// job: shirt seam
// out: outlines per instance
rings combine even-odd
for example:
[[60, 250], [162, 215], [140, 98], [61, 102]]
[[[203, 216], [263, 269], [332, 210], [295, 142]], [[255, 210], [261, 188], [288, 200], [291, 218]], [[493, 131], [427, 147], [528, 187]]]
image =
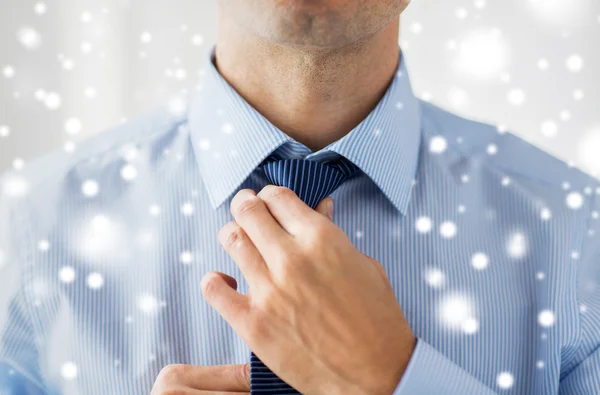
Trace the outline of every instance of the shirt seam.
[[[33, 305], [31, 295], [27, 292], [26, 283], [32, 276], [33, 259], [25, 248], [29, 247], [32, 252], [33, 240], [32, 232], [31, 207], [26, 204], [30, 201], [24, 197], [20, 203], [12, 208], [13, 215], [17, 216], [18, 212], [19, 222], [18, 226], [14, 221], [15, 225], [16, 233], [19, 237], [18, 247], [19, 261], [23, 266], [21, 276], [21, 285], [23, 288], [23, 294], [25, 301], [25, 312], [31, 321], [32, 333], [34, 337], [32, 340], [35, 344], [35, 340], [39, 334], [43, 332], [40, 324], [38, 315], [31, 309]], [[36, 364], [39, 371], [40, 378], [42, 378], [39, 360], [40, 354], [40, 350], [35, 346], [37, 358]], [[36, 385], [40, 386], [41, 389], [46, 390], [42, 383], [35, 380]], [[20, 224], [25, 229], [19, 229]], [[30, 372], [27, 376], [31, 376]]]
[[[511, 136], [516, 139], [522, 144], [527, 144], [553, 157], [552, 155], [520, 137], [514, 130], [507, 130], [504, 134], [496, 133], [493, 139], [476, 145], [472, 145], [467, 149], [460, 148], [460, 146], [449, 140], [443, 132], [445, 128], [437, 116], [426, 116], [423, 112], [422, 117], [426, 117], [425, 119], [436, 126], [435, 132], [423, 127], [423, 138], [432, 137], [436, 135], [440, 135], [449, 141], [447, 151], [452, 153], [454, 157], [449, 159], [448, 164], [452, 164], [457, 162], [461, 159], [466, 159], [478, 161], [478, 164], [492, 172], [511, 176], [511, 178], [518, 177], [534, 182], [542, 186], [557, 190], [561, 190], [561, 185], [549, 181], [534, 174], [530, 174], [519, 171], [497, 161], [490, 161], [485, 154], [485, 148], [486, 144], [495, 143], [500, 143], [501, 139]], [[479, 124], [482, 127], [494, 128], [492, 124], [468, 118], [460, 117], [462, 122]], [[434, 104], [426, 102], [425, 104], [431, 105], [447, 112], [447, 110]], [[577, 186], [583, 189], [583, 185], [579, 182]], [[565, 167], [568, 164], [561, 160]], [[420, 109], [424, 102], [420, 101]], [[423, 118], [421, 118], [421, 123], [424, 123]]]
[[[576, 290], [575, 290], [577, 318], [578, 318], [577, 323], [578, 334], [577, 339], [575, 350], [576, 350], [581, 346], [582, 342], [582, 328], [583, 324], [582, 313], [580, 307], [580, 303], [581, 299], [580, 294], [581, 287], [580, 284], [581, 280], [580, 279], [580, 261], [577, 262], [579, 263], [575, 265], [575, 284]], [[593, 195], [592, 199], [585, 223], [585, 227], [583, 230], [583, 236], [581, 241], [580, 256], [585, 257], [584, 253], [584, 249], [586, 246], [585, 240], [587, 231], [590, 227], [591, 220], [593, 211], [596, 204], [597, 199], [597, 195]], [[590, 259], [594, 259], [591, 256]]]
[[[105, 129], [99, 133], [89, 136], [89, 138], [82, 141], [82, 145], [91, 144], [91, 142], [96, 142], [106, 140], [106, 146], [96, 151], [91, 148], [80, 151], [76, 150], [69, 159], [59, 162], [59, 166], [38, 167], [34, 166], [37, 176], [34, 183], [29, 186], [33, 189], [38, 187], [48, 180], [52, 180], [55, 173], [63, 170], [68, 171], [82, 165], [92, 157], [106, 155], [117, 148], [121, 145], [130, 141], [136, 144], [142, 144], [146, 143], [162, 133], [167, 133], [183, 125], [187, 125], [187, 117], [182, 118], [171, 115], [164, 115], [161, 112], [167, 111], [163, 107], [159, 107], [156, 111], [131, 119], [133, 129], [127, 129], [125, 132], [117, 134], [120, 128], [127, 127], [127, 124], [118, 125]], [[41, 158], [49, 160], [53, 159], [52, 163], [56, 164], [56, 157], [43, 156]], [[55, 155], [61, 151], [53, 151], [47, 155]], [[150, 131], [144, 125], [150, 125]]]
[[[573, 350], [572, 358], [564, 362], [569, 362], [577, 363], [577, 352], [583, 342], [582, 337], [583, 330], [582, 329], [582, 314], [579, 306], [581, 301], [580, 294], [580, 264], [581, 260], [578, 260], [576, 264], [573, 264], [573, 274], [574, 278], [571, 283], [575, 287], [575, 291], [572, 293], [575, 295], [576, 323], [576, 332], [573, 343], [568, 348]], [[594, 195], [590, 204], [589, 211], [586, 209], [587, 216], [585, 221], [582, 221], [585, 227], [582, 231], [583, 235], [578, 244], [572, 243], [573, 247], [579, 245], [579, 249], [574, 249], [571, 251], [580, 251], [579, 255], [583, 258], [585, 258], [584, 249], [586, 246], [585, 240], [586, 229], [589, 229], [591, 214], [595, 206], [596, 198]], [[569, 371], [564, 375], [561, 381], [566, 379], [576, 367], [576, 365], [571, 367]]]
[[24, 368], [21, 365], [10, 358], [5, 357], [0, 360], [8, 365], [13, 369], [17, 371], [25, 378], [32, 383], [46, 394], [46, 388], [34, 377]]

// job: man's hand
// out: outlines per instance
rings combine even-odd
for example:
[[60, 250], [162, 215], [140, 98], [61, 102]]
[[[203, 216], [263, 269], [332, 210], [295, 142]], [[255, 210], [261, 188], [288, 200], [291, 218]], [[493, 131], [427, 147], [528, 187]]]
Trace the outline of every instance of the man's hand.
[[250, 370], [248, 364], [240, 364], [236, 365], [203, 366], [183, 365], [169, 365], [162, 369], [156, 380], [150, 395], [225, 395], [229, 394], [234, 395], [238, 395], [249, 394], [250, 388]]
[[204, 297], [224, 318], [263, 362], [277, 375], [300, 392], [305, 394], [390, 395], [400, 380], [413, 352], [416, 342], [383, 269], [379, 263], [357, 250], [343, 232], [325, 215], [327, 198], [314, 211], [298, 198], [290, 189], [268, 185], [257, 195], [250, 189], [240, 191], [233, 199], [230, 207], [235, 221], [226, 224], [219, 233], [219, 241], [240, 268], [249, 286], [248, 296], [237, 293], [235, 284], [222, 273], [211, 272], [205, 275], [201, 284]]

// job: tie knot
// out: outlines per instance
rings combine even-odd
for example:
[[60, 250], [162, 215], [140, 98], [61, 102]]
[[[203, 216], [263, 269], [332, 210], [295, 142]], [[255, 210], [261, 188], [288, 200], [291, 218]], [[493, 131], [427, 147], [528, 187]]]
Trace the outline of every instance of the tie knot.
[[277, 160], [265, 163], [262, 167], [269, 183], [274, 185], [287, 187], [296, 193], [300, 199], [313, 209], [317, 206], [320, 201], [329, 195], [358, 170], [358, 167], [348, 160], [343, 157], [334, 162], [328, 163], [321, 163], [316, 161], [301, 159], [291, 159]]

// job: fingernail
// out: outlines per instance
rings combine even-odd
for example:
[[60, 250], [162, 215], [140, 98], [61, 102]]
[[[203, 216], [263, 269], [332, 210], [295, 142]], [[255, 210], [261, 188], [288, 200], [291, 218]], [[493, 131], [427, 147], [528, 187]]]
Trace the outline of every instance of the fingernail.
[[334, 207], [333, 200], [334, 199], [330, 198], [329, 199], [326, 206], [329, 218], [332, 220], [333, 220], [333, 213]]

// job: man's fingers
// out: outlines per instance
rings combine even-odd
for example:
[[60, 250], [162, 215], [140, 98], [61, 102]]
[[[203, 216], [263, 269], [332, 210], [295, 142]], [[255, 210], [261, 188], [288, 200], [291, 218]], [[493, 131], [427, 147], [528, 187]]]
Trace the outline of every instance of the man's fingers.
[[315, 219], [320, 220], [320, 216], [316, 215], [317, 213], [307, 205], [289, 188], [272, 185], [268, 185], [259, 192], [258, 197], [263, 200], [270, 213], [287, 232], [294, 236], [299, 235], [315, 222]]
[[280, 254], [284, 253], [278, 247], [284, 244], [280, 241], [290, 238], [290, 236], [273, 217], [262, 200], [256, 196], [255, 192], [249, 189], [243, 189], [236, 194], [231, 202], [230, 208], [235, 221], [245, 232], [261, 254], [266, 260], [269, 255]]
[[226, 251], [237, 264], [249, 285], [253, 288], [260, 289], [261, 285], [269, 277], [269, 272], [266, 264], [261, 254], [245, 232], [236, 222], [233, 221], [222, 227], [218, 234], [218, 239], [220, 243]]
[[152, 395], [175, 395], [173, 394], [182, 395], [250, 395], [250, 392], [240, 392], [220, 391], [200, 390], [194, 389], [187, 387], [176, 387], [174, 388], [165, 389], [162, 393], [158, 392], [150, 394]]
[[234, 290], [237, 290], [237, 280], [234, 278], [233, 277], [221, 272], [214, 272], [214, 273], [222, 278], [227, 284], [229, 286]]
[[245, 295], [240, 294], [236, 290], [232, 289], [226, 280], [218, 272], [207, 272], [201, 280], [201, 289], [205, 299], [232, 327], [236, 331], [243, 328], [240, 328], [250, 311], [249, 298]]
[[152, 394], [161, 394], [160, 390], [178, 388], [188, 388], [193, 391], [189, 394], [204, 394], [205, 392], [211, 394], [248, 393], [250, 390], [250, 369], [249, 364], [221, 365], [211, 366], [199, 366], [179, 364], [175, 364], [164, 367], [157, 378]]

